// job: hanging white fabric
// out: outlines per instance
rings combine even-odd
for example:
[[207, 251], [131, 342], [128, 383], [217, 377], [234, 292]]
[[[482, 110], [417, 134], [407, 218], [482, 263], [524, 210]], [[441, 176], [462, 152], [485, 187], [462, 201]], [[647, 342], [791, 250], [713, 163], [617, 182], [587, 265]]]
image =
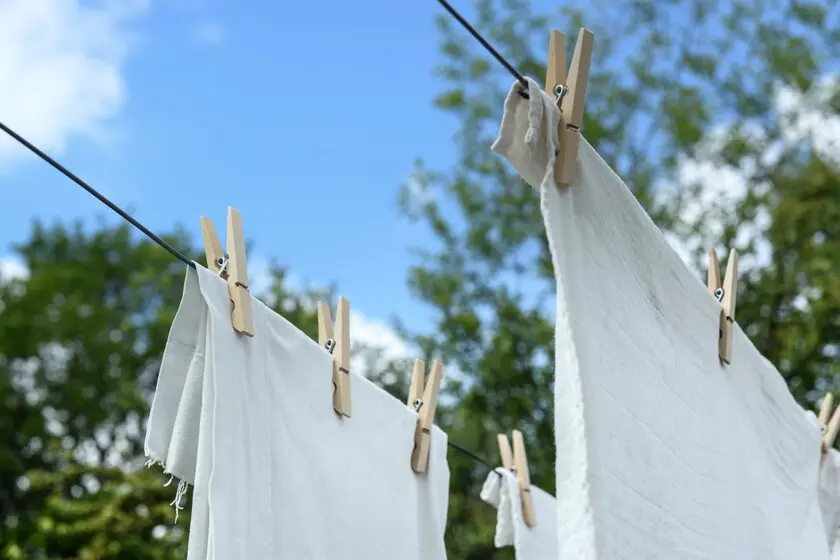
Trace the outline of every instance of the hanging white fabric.
[[225, 282], [199, 265], [198, 271], [188, 270], [183, 299], [168, 339], [147, 432], [146, 452], [151, 461], [164, 465], [165, 471], [194, 484], [188, 559], [255, 558], [271, 560], [394, 559], [440, 560], [446, 557], [443, 539], [448, 501], [447, 438], [436, 426], [433, 430], [428, 473], [414, 474], [410, 465], [417, 414], [364, 378], [353, 376], [353, 418], [340, 418], [332, 409], [332, 357], [328, 352], [257, 300], [252, 301], [256, 335], [252, 338], [239, 337], [231, 328], [228, 292]]
[[828, 551], [817, 495], [820, 433], [805, 417], [773, 365], [763, 358], [736, 324], [734, 331], [734, 355], [730, 366], [722, 366], [718, 359], [719, 303], [681, 261], [627, 187], [583, 138], [580, 144], [575, 185], [558, 189], [553, 174], [554, 145], [559, 114], [552, 100], [531, 81], [528, 101], [518, 95], [516, 83], [507, 99], [499, 138], [494, 147], [538, 190], [555, 273], [557, 296], [555, 347], [555, 420], [559, 558], [571, 560], [607, 560], [631, 558], [705, 559], [758, 558], [765, 560], [826, 559]]
[[540, 560], [557, 558], [557, 540], [556, 501], [554, 497], [534, 485], [530, 486], [531, 498], [537, 524], [529, 528], [524, 520], [519, 486], [516, 476], [510, 471], [500, 467], [489, 473], [480, 493], [481, 499], [497, 509], [497, 519], [494, 545], [498, 548], [514, 546], [516, 560]]

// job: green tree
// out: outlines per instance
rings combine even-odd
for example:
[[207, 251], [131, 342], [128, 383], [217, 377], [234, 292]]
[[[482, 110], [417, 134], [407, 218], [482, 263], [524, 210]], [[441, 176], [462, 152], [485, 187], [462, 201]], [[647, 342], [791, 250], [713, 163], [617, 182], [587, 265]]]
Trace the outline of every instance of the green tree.
[[[189, 508], [182, 512], [178, 524], [174, 526], [173, 487], [162, 486], [167, 480], [158, 468], [143, 469], [145, 425], [164, 345], [182, 293], [185, 266], [152, 242], [138, 239], [126, 224], [117, 227], [101, 224], [93, 232], [79, 224], [46, 226], [36, 223], [29, 239], [16, 248], [29, 274], [24, 278], [0, 280], [0, 402], [4, 411], [0, 424], [0, 558], [15, 559], [185, 558]], [[313, 336], [318, 333], [313, 294], [289, 291], [283, 270], [275, 266], [268, 300], [282, 310], [284, 316]], [[164, 238], [203, 263], [203, 252], [193, 247], [185, 234], [179, 231]]]
[[[762, 352], [779, 368], [797, 398], [810, 407], [819, 391], [835, 385], [840, 369], [837, 351], [840, 331], [840, 181], [836, 158], [805, 125], [838, 117], [838, 81], [831, 78], [840, 39], [837, 3], [748, 0], [637, 0], [593, 6], [586, 12], [563, 11], [548, 17], [534, 12], [525, 0], [476, 0], [473, 20], [478, 30], [524, 74], [544, 79], [549, 26], [565, 30], [573, 43], [582, 22], [596, 33], [596, 53], [589, 82], [584, 135], [626, 182], [661, 228], [678, 242], [699, 272], [705, 270], [707, 249], [736, 247], [742, 256], [740, 295], [736, 319]], [[438, 246], [419, 251], [419, 263], [409, 271], [410, 289], [438, 312], [433, 333], [409, 333], [429, 353], [436, 353], [461, 372], [445, 389], [453, 405], [439, 416], [451, 438], [492, 458], [497, 455], [494, 433], [519, 428], [525, 432], [534, 483], [551, 492], [554, 488], [552, 303], [554, 284], [537, 195], [489, 148], [498, 129], [504, 97], [512, 78], [446, 15], [439, 18], [443, 61], [438, 71], [445, 84], [435, 104], [458, 119], [458, 162], [449, 169], [433, 170], [419, 162], [411, 185], [400, 195], [404, 211], [434, 233]], [[492, 550], [493, 513], [475, 497], [485, 472], [470, 459], [451, 452], [452, 490], [447, 543], [452, 558], [503, 558], [511, 553]], [[712, 193], [689, 173], [704, 165], [738, 178], [734, 188]]]

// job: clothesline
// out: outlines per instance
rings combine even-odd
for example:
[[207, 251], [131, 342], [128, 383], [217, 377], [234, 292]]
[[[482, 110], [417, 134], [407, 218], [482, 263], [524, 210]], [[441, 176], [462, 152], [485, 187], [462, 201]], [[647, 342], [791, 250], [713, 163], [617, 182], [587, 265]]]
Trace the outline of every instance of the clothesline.
[[[9, 135], [92, 195], [178, 259], [190, 267], [195, 268], [194, 263], [179, 251], [160, 238], [104, 196], [58, 162], [0, 121], [0, 128]], [[485, 39], [445, 0], [437, 0], [447, 11], [454, 18], [503, 66], [513, 75], [525, 89], [518, 92], [525, 99], [529, 98], [527, 92], [528, 84], [523, 75], [519, 72]]]
[[178, 259], [194, 269], [195, 265], [191, 260], [151, 231], [99, 192], [29, 141], [0, 121], [0, 128], [13, 138], [92, 195], [152, 240], [165, 249]]
[[454, 18], [503, 66], [513, 75], [524, 89], [518, 91], [518, 94], [525, 99], [529, 99], [528, 91], [528, 84], [523, 75], [519, 72], [497, 51], [445, 0], [437, 0], [449, 13]]
[[[0, 128], [10, 136], [93, 196], [176, 258], [191, 268], [195, 268], [195, 263], [182, 253], [154, 233], [110, 200], [53, 158], [0, 121]], [[524, 77], [500, 54], [445, 0], [437, 0], [451, 16], [455, 19], [504, 67], [527, 89], [528, 85]], [[489, 472], [495, 472], [495, 467], [488, 461], [466, 448], [448, 440], [448, 445], [466, 455], [487, 468]], [[524, 91], [519, 91], [522, 97], [528, 99], [528, 94]]]
[[[128, 214], [118, 206], [50, 156], [0, 121], [0, 129], [1, 129], [63, 174], [95, 197], [151, 239], [169, 252], [179, 260], [194, 269], [195, 263]], [[470, 450], [450, 441], [447, 444], [485, 466], [490, 471], [496, 470], [489, 462]]]

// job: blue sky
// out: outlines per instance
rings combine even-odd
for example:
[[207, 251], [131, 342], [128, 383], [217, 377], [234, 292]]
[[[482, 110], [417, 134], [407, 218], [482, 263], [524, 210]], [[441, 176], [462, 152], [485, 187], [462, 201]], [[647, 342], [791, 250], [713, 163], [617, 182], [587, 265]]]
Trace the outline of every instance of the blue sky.
[[[405, 271], [414, 262], [408, 247], [431, 245], [434, 241], [422, 227], [410, 224], [397, 212], [396, 195], [420, 156], [433, 168], [447, 167], [456, 156], [453, 138], [458, 123], [432, 106], [442, 83], [432, 72], [440, 60], [434, 15], [445, 13], [436, 1], [272, 2], [223, 3], [219, 0], [0, 0], [0, 119], [42, 147], [153, 230], [163, 232], [183, 224], [200, 243], [199, 217], [206, 214], [222, 226], [227, 205], [235, 206], [243, 213], [245, 233], [252, 243], [251, 277], [272, 257], [304, 282], [321, 286], [334, 281], [355, 309], [371, 319], [386, 320], [397, 314], [413, 328], [427, 327], [430, 310], [409, 295]], [[0, 262], [9, 255], [9, 244], [27, 238], [33, 218], [89, 221], [98, 215], [117, 220], [104, 206], [39, 160], [0, 138]], [[452, 0], [453, 5], [471, 19], [472, 0]], [[549, 13], [559, 8], [554, 1], [534, 1], [536, 10]]]
[[[239, 207], [255, 258], [275, 257], [301, 279], [321, 285], [335, 280], [356, 309], [371, 317], [386, 318], [396, 313], [413, 322], [422, 320], [423, 306], [411, 302], [404, 277], [411, 260], [406, 247], [425, 241], [422, 232], [401, 219], [396, 207], [397, 189], [410, 172], [415, 156], [444, 165], [453, 158], [451, 138], [457, 124], [433, 108], [432, 100], [440, 84], [431, 73], [437, 61], [437, 37], [432, 16], [440, 10], [436, 2], [251, 2], [233, 7], [233, 3], [157, 1], [115, 23], [113, 32], [128, 50], [117, 64], [124, 93], [120, 107], [91, 122], [91, 132], [63, 135], [63, 145], [46, 145], [60, 160], [155, 231], [167, 231], [177, 223], [187, 226], [199, 241], [199, 216], [203, 214], [223, 222], [227, 205]], [[0, 172], [3, 203], [0, 248], [27, 237], [32, 219], [89, 219], [109, 212], [93, 198], [35, 158], [25, 156], [4, 160]], [[16, 127], [15, 107], [0, 108], [0, 120], [31, 136], [25, 122]]]
[[[18, 40], [21, 62], [7, 64], [0, 97], [0, 119], [44, 148], [154, 231], [168, 231], [178, 223], [188, 227], [199, 243], [199, 216], [206, 214], [222, 226], [228, 204], [241, 210], [255, 263], [274, 257], [305, 282], [322, 285], [334, 281], [356, 309], [371, 318], [386, 319], [396, 314], [413, 326], [424, 326], [429, 312], [407, 292], [406, 271], [413, 262], [407, 248], [432, 242], [421, 227], [409, 224], [397, 211], [396, 195], [419, 155], [433, 167], [446, 166], [455, 158], [452, 138], [458, 123], [432, 106], [441, 83], [432, 72], [439, 59], [434, 15], [444, 12], [435, 0], [412, 2], [365, 0], [354, 2], [252, 2], [235, 5], [211, 0], [134, 0], [130, 2], [71, 0], [0, 0], [0, 12]], [[3, 193], [0, 257], [8, 254], [9, 244], [27, 238], [32, 219], [91, 220], [98, 215], [112, 219], [105, 207], [36, 158], [17, 152], [0, 160], [0, 189]], [[469, 17], [471, 1], [452, 2]]]

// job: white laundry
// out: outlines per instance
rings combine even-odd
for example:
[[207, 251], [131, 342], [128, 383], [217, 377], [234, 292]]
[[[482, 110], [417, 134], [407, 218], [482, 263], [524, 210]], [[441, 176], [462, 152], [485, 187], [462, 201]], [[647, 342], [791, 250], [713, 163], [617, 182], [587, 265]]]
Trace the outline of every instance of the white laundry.
[[536, 523], [532, 528], [525, 525], [519, 488], [515, 475], [510, 471], [500, 467], [489, 473], [480, 493], [481, 499], [497, 509], [497, 521], [494, 545], [498, 548], [514, 546], [516, 560], [540, 560], [557, 558], [557, 514], [555, 498], [541, 489], [531, 485], [530, 490]]
[[180, 304], [169, 333], [162, 360], [149, 418], [145, 442], [145, 454], [152, 461], [165, 466], [165, 471], [194, 485], [200, 416], [202, 410], [202, 384], [205, 365], [204, 358], [207, 312], [195, 275], [188, 272]]
[[446, 557], [443, 539], [448, 502], [449, 469], [446, 460], [446, 434], [434, 427], [427, 474], [415, 474], [410, 466], [417, 414], [364, 378], [352, 375], [353, 418], [340, 418], [332, 409], [332, 355], [263, 304], [253, 299], [255, 337], [239, 337], [231, 327], [229, 298], [225, 282], [199, 265], [198, 271], [188, 270], [183, 299], [170, 332], [147, 430], [146, 451], [150, 459], [164, 465], [164, 470], [194, 484], [189, 550], [189, 560], [248, 558], [272, 560], [394, 559], [440, 560]]
[[[763, 358], [738, 326], [734, 326], [732, 365], [721, 365], [717, 357], [720, 305], [675, 253], [625, 185], [585, 140], [581, 139], [576, 181], [568, 188], [557, 188], [553, 175], [553, 156], [559, 112], [552, 101], [531, 81], [529, 102], [512, 90], [506, 101], [500, 137], [494, 146], [538, 190], [556, 276], [555, 415], [559, 558], [572, 560], [655, 559], [680, 560], [756, 559], [769, 560], [827, 559], [829, 554], [816, 489], [818, 484], [820, 433], [806, 418], [773, 365]], [[536, 167], [542, 167], [544, 176], [536, 178]]]

